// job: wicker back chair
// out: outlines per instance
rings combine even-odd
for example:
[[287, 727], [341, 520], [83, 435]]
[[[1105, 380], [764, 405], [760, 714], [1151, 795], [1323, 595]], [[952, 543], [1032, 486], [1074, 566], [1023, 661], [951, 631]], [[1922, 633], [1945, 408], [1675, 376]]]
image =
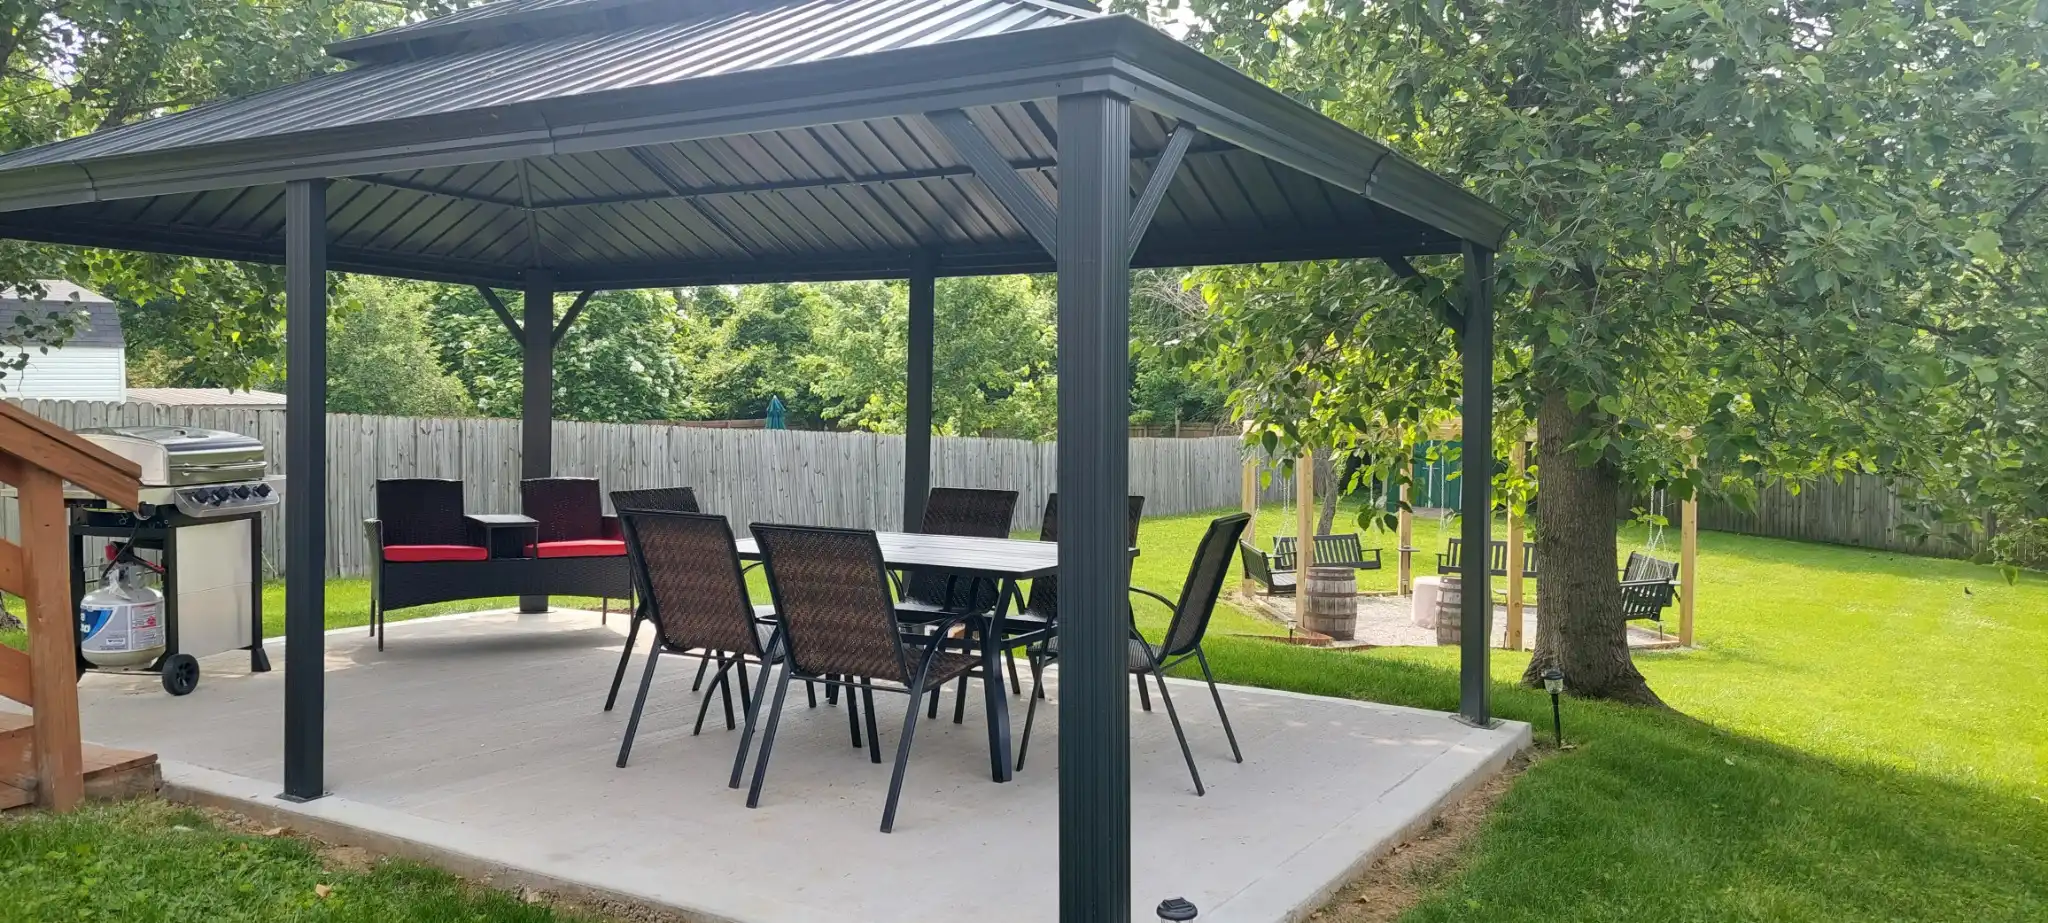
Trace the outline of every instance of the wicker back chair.
[[[933, 488], [930, 493], [920, 531], [931, 534], [992, 538], [1008, 538], [1018, 496], [1016, 491], [960, 488]], [[923, 569], [911, 571], [902, 594], [906, 604], [900, 614], [908, 620], [927, 620], [938, 615], [962, 611], [985, 612], [997, 605], [1000, 589], [995, 582], [943, 570]]]
[[458, 480], [422, 478], [381, 479], [375, 483], [376, 510], [384, 545], [416, 546], [427, 545], [463, 545], [469, 543], [468, 527], [464, 519], [463, 483]]
[[609, 493], [613, 509], [622, 516], [627, 510], [650, 510], [697, 513], [701, 511], [692, 487], [672, 487], [631, 490], [616, 490]]
[[[656, 638], [622, 742], [616, 765], [625, 768], [659, 659], [664, 654], [696, 657], [719, 666], [713, 685], [722, 692], [728, 729], [735, 728], [730, 673], [737, 671], [742, 707], [751, 706], [745, 666], [750, 656], [765, 669], [779, 659], [771, 609], [751, 604], [730, 527], [724, 517], [685, 512], [628, 510], [622, 523], [644, 619], [656, 624]], [[700, 733], [712, 696], [705, 692], [692, 734]], [[626, 650], [629, 656], [634, 647], [630, 635]], [[643, 618], [635, 617], [633, 632]]]
[[[1033, 579], [1023, 615], [1027, 621], [1034, 617], [1049, 622], [1057, 619], [1058, 577], [1053, 575]], [[1144, 496], [1128, 496], [1127, 501], [1127, 541], [1132, 548], [1139, 547], [1139, 533], [1145, 501]], [[1058, 494], [1048, 494], [1042, 521], [1040, 541], [1058, 542]]]
[[[1174, 613], [1162, 644], [1154, 646], [1143, 637], [1132, 611], [1127, 650], [1127, 671], [1137, 676], [1142, 697], [1148, 675], [1156, 684], [1182, 750], [1198, 797], [1206, 792], [1164, 677], [1165, 671], [1191, 658], [1198, 663], [1210, 690], [1235, 760], [1244, 762], [1201, 644], [1228, 572], [1232, 556], [1251, 517], [1247, 514], [1237, 513], [1213, 519], [1195, 553], [1178, 602], [1144, 588], [1130, 587], [1130, 592], [1161, 602]], [[1039, 695], [1034, 687], [1018, 752], [1018, 769], [1023, 766]], [[1048, 645], [1045, 660], [1059, 657], [1058, 638]], [[1034, 663], [1034, 683], [1042, 685], [1042, 663]]]
[[537, 521], [539, 543], [616, 537], [606, 533], [600, 488], [597, 480], [592, 478], [550, 477], [521, 480], [523, 513]]
[[[858, 688], [865, 700], [871, 759], [880, 762], [873, 695], [876, 679], [898, 685], [881, 689], [910, 694], [881, 828], [884, 833], [891, 832], [915, 728], [921, 694], [969, 671], [978, 661], [974, 655], [945, 651], [946, 637], [967, 615], [955, 615], [928, 638], [907, 641], [898, 626], [890, 585], [877, 539], [872, 531], [756, 524], [751, 527], [766, 565], [769, 586], [781, 624], [783, 660], [747, 803], [757, 807], [786, 691], [792, 677]], [[766, 693], [765, 675], [755, 694], [730, 782], [737, 789], [748, 744]]]
[[[688, 487], [612, 491], [610, 495], [613, 507], [618, 513], [612, 520], [622, 520], [629, 511], [699, 512], [693, 489]], [[626, 644], [623, 649], [603, 709], [609, 712], [613, 708], [629, 662], [634, 652], [641, 620], [650, 618], [643, 593], [640, 603], [635, 606]], [[700, 666], [692, 691], [700, 688], [711, 664], [707, 659]]]

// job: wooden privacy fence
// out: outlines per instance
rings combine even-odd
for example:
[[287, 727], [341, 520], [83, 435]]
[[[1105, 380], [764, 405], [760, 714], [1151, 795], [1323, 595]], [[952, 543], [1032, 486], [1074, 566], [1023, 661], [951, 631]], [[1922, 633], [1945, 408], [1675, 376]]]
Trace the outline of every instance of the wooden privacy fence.
[[1828, 478], [1803, 485], [1796, 495], [1778, 485], [1761, 490], [1753, 510], [1744, 512], [1723, 501], [1702, 502], [1700, 516], [1702, 529], [1845, 545], [1923, 555], [1966, 557], [1978, 550], [1971, 545], [1933, 536], [1922, 540], [1905, 527], [1922, 521], [1911, 502], [1904, 500], [1878, 475], [1850, 475], [1838, 483]]
[[[557, 475], [598, 477], [606, 490], [691, 485], [706, 510], [727, 515], [741, 534], [754, 520], [896, 530], [901, 524], [904, 439], [894, 435], [565, 422], [553, 426], [553, 470]], [[411, 418], [336, 414], [328, 417], [328, 570], [334, 574], [365, 574], [368, 562], [361, 521], [374, 515], [372, 484], [382, 477], [439, 477], [463, 479], [468, 512], [518, 512], [521, 456], [519, 421], [481, 418]], [[1131, 440], [1130, 490], [1147, 498], [1147, 514], [1167, 515], [1238, 506], [1242, 456], [1236, 436]], [[932, 485], [1016, 489], [1020, 495], [1013, 529], [1036, 531], [1046, 495], [1055, 489], [1056, 444], [1009, 439], [938, 437], [933, 440]], [[235, 431], [264, 441], [272, 474], [283, 474], [285, 413], [280, 409], [27, 400], [22, 407], [71, 429], [126, 425], [178, 425]], [[274, 570], [283, 562], [282, 515], [291, 508], [292, 488], [287, 483], [283, 509], [264, 514], [265, 555]]]

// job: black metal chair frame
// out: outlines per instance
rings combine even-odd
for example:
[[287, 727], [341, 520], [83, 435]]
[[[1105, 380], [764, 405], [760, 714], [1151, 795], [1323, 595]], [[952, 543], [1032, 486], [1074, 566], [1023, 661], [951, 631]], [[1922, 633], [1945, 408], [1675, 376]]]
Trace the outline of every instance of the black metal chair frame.
[[[857, 689], [866, 706], [868, 745], [872, 762], [879, 764], [881, 759], [873, 692], [878, 691], [908, 694], [908, 703], [880, 828], [882, 834], [892, 832], [923, 693], [941, 687], [957, 673], [941, 676], [931, 673], [935, 659], [947, 650], [951, 630], [966, 623], [972, 613], [957, 613], [933, 624], [934, 632], [918, 635], [892, 629], [900, 675], [909, 680], [901, 686], [876, 686], [872, 677], [856, 677], [806, 670], [799, 661], [803, 654], [799, 638], [792, 642], [792, 619], [779, 619], [770, 646], [783, 652], [777, 672], [777, 682], [746, 802], [749, 809], [758, 807], [787, 689], [793, 678], [833, 688], [845, 687], [850, 704]], [[872, 531], [755, 524], [751, 528], [760, 547], [771, 595], [779, 612], [786, 612], [783, 587], [775, 565], [775, 543], [771, 538], [776, 532], [866, 535], [871, 549], [873, 569], [882, 600], [891, 600], [891, 579]], [[739, 788], [752, 737], [760, 722], [760, 710], [767, 701], [768, 669], [763, 669], [754, 690], [728, 787]], [[894, 626], [897, 618], [892, 606], [876, 616]], [[909, 652], [912, 647], [924, 648], [913, 669]]]
[[[966, 641], [976, 643], [981, 632], [993, 630], [1001, 633], [1002, 649], [1013, 694], [1023, 694], [1015, 663], [1015, 651], [1025, 649], [1027, 659], [1035, 659], [1058, 632], [1057, 574], [1033, 579], [1028, 597], [1021, 596], [1013, 584], [1010, 588], [1014, 609], [999, 606], [976, 614], [977, 619], [969, 625]], [[1127, 495], [1127, 535], [1134, 554], [1137, 548], [1145, 501], [1143, 496]], [[1049, 494], [1041, 518], [1040, 542], [1058, 542], [1058, 514], [1057, 493]], [[960, 679], [955, 695], [954, 724], [964, 723], [967, 679], [981, 675], [977, 670]], [[936, 719], [939, 699], [935, 691], [928, 706], [928, 718]], [[1007, 612], [997, 625], [995, 614], [999, 611]], [[1042, 697], [1043, 691], [1038, 689], [1034, 694]]]
[[[642, 511], [700, 513], [693, 489], [688, 487], [612, 491], [610, 496], [615, 514], [622, 522], [629, 512]], [[643, 594], [632, 608], [627, 638], [603, 707], [604, 712], [613, 710], [624, 676], [637, 645], [637, 637], [643, 620], [649, 618]], [[692, 687], [692, 692], [700, 690], [710, 662], [706, 660], [701, 666]], [[637, 567], [634, 567], [636, 586], [638, 582]]]
[[[698, 658], [707, 665], [714, 662], [719, 666], [712, 687], [721, 693], [727, 729], [732, 731], [737, 725], [732, 703], [732, 684], [728, 676], [736, 670], [742, 711], [751, 708], [750, 690], [746, 667], [751, 663], [762, 667], [763, 672], [782, 658], [773, 641], [775, 624], [772, 607], [753, 607], [748, 599], [744, 576], [735, 550], [726, 564], [731, 568], [741, 601], [747, 604], [747, 611], [732, 613], [737, 618], [747, 618], [755, 644], [752, 650], [730, 651], [674, 645], [658, 627], [661, 602], [657, 596], [638, 535], [636, 522], [640, 517], [669, 516], [716, 520], [724, 529], [730, 546], [730, 530], [723, 516], [707, 516], [691, 511], [663, 510], [620, 511], [640, 603], [635, 610], [635, 626], [643, 618], [658, 625], [642, 679], [624, 734], [616, 763], [619, 768], [626, 767], [659, 659], [664, 655]], [[700, 735], [712, 697], [709, 689], [702, 696], [691, 735]], [[806, 685], [810, 708], [817, 706], [815, 687]], [[760, 642], [760, 628], [766, 626], [771, 632], [770, 642]], [[717, 567], [722, 563], [714, 560], [690, 562], [698, 566]]]
[[[497, 557], [476, 561], [397, 562], [384, 560], [389, 534], [401, 519], [386, 516], [380, 499], [378, 517], [363, 521], [370, 552], [371, 606], [369, 632], [377, 639], [378, 649], [384, 650], [387, 611], [456, 600], [522, 595], [559, 595], [625, 599], [633, 597], [632, 578], [625, 556], [569, 558]], [[457, 499], [454, 513], [463, 541], [431, 543], [486, 546], [479, 526], [460, 517], [461, 481], [442, 479], [387, 479], [377, 482], [380, 497], [386, 484], [423, 482], [441, 485], [432, 489], [452, 491]], [[408, 509], [403, 515], [420, 516], [421, 509]], [[434, 528], [448, 530], [450, 524], [445, 522]]]
[[[1205, 553], [1211, 542], [1221, 542], [1225, 549], [1236, 543], [1251, 516], [1239, 512], [1213, 520], [1195, 556], [1178, 601], [1142, 587], [1129, 587], [1130, 592], [1158, 601], [1174, 612], [1162, 644], [1155, 646], [1145, 639], [1137, 624], [1134, 609], [1129, 610], [1131, 651], [1141, 653], [1143, 666], [1126, 668], [1138, 681], [1142, 706], [1149, 712], [1149, 702], [1145, 700], [1145, 677], [1148, 673], [1156, 683], [1199, 797], [1207, 794], [1165, 680], [1165, 672], [1191, 659], [1197, 663], [1210, 691], [1235, 761], [1242, 764], [1243, 758], [1202, 645], [1228, 569], [1227, 558], [1217, 566], [1212, 586], [1197, 586]], [[1025, 759], [1046, 663], [1058, 657], [1058, 648], [1049, 646], [1033, 663], [1034, 690], [1027, 708], [1027, 717], [1018, 748], [1017, 768], [1021, 771]], [[1179, 648], [1165, 647], [1180, 633], [1183, 619], [1198, 619]], [[1193, 601], [1206, 598], [1206, 607]]]

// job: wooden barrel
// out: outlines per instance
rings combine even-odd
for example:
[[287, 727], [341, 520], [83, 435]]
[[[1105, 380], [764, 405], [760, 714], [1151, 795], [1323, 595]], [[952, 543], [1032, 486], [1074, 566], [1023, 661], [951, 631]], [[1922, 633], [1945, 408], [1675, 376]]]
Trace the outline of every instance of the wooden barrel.
[[1355, 571], [1349, 567], [1311, 567], [1303, 587], [1305, 602], [1303, 627], [1338, 640], [1351, 640], [1355, 634], [1357, 611], [1357, 593]]
[[1436, 601], [1436, 634], [1439, 645], [1459, 645], [1462, 641], [1462, 590], [1460, 580], [1454, 577], [1443, 577]]

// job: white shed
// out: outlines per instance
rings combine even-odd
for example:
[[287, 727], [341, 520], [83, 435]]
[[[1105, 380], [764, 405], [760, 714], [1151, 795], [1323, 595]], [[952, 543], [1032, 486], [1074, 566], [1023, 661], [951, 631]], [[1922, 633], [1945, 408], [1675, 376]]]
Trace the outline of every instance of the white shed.
[[[16, 318], [25, 315], [35, 322], [45, 321], [51, 313], [80, 315], [80, 322], [71, 338], [46, 353], [27, 346], [28, 364], [23, 370], [7, 370], [0, 380], [0, 393], [11, 399], [59, 399], [122, 402], [126, 400], [126, 371], [125, 340], [114, 301], [74, 283], [60, 280], [41, 280], [45, 294], [40, 298], [11, 289], [0, 289], [0, 337], [17, 327]], [[24, 352], [24, 348], [0, 341], [0, 361], [12, 360]]]

